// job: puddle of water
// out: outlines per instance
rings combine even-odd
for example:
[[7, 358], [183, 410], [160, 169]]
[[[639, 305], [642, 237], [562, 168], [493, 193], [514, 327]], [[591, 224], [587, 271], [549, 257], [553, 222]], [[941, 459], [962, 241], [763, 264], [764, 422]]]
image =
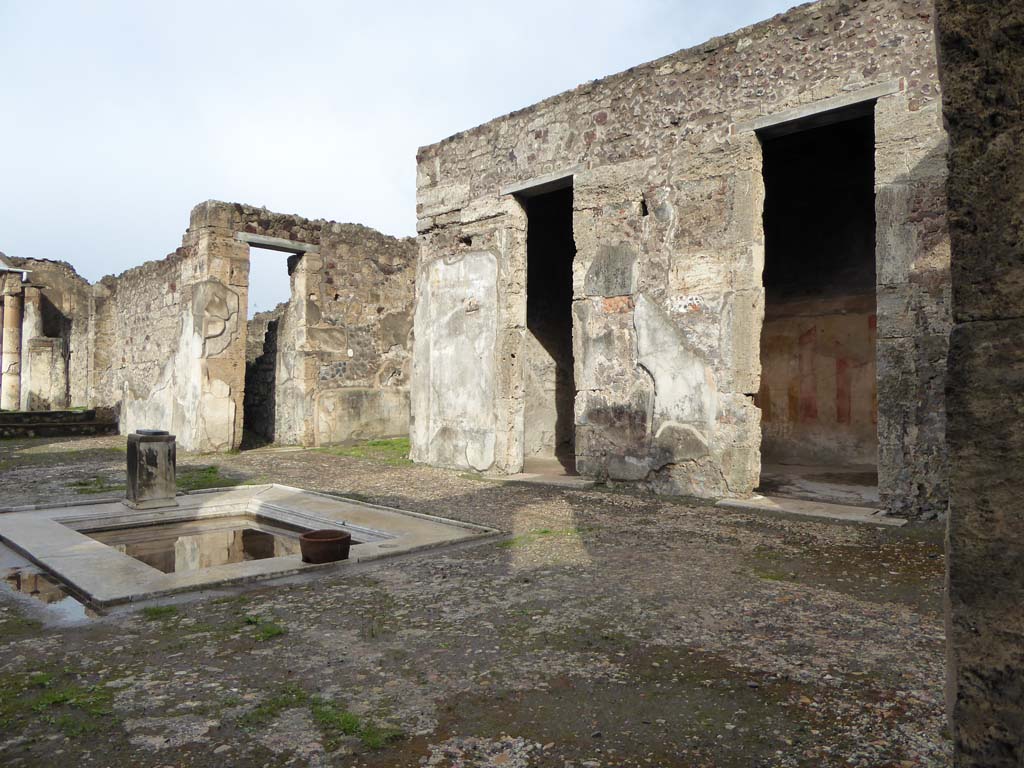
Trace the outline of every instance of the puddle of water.
[[61, 584], [33, 566], [18, 566], [5, 569], [3, 579], [5, 584], [18, 593], [32, 597], [45, 605], [48, 614], [60, 621], [70, 622], [98, 616], [98, 614], [70, 595]]
[[239, 516], [142, 526], [100, 531], [81, 531], [87, 535], [164, 573], [184, 572], [233, 563], [299, 554], [298, 536], [305, 530]]

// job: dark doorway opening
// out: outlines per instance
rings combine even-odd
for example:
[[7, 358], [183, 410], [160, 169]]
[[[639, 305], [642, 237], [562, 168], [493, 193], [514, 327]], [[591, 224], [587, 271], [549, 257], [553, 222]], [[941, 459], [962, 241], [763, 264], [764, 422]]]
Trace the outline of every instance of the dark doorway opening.
[[576, 251], [572, 228], [573, 189], [568, 187], [521, 199], [528, 218], [527, 245], [527, 340], [524, 367], [524, 460], [528, 471], [542, 469], [545, 461], [569, 474], [575, 474], [575, 438], [574, 405], [576, 392], [574, 375], [572, 303], [573, 298], [572, 267]]
[[278, 338], [291, 292], [291, 273], [299, 256], [287, 256], [280, 252], [250, 246], [250, 281], [246, 354], [245, 385], [243, 400], [243, 429], [242, 450], [256, 448], [275, 441], [277, 383]]
[[854, 111], [807, 123], [790, 123], [761, 134], [765, 191], [764, 220], [765, 242], [765, 317], [761, 338], [761, 386], [756, 401], [762, 412], [762, 491], [858, 504], [877, 505], [877, 439], [874, 136], [873, 102]]

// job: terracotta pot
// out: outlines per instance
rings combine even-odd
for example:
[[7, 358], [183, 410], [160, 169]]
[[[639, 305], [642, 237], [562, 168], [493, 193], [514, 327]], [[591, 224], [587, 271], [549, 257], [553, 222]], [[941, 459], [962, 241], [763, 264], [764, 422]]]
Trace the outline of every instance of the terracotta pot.
[[312, 563], [325, 563], [348, 559], [351, 542], [351, 534], [344, 531], [333, 529], [312, 530], [301, 534], [299, 538], [301, 555], [303, 562]]

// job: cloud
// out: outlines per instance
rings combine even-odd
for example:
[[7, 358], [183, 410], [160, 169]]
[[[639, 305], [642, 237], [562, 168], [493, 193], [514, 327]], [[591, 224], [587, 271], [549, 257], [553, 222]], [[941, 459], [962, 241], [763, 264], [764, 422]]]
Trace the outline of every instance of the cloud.
[[[290, 3], [185, 1], [172, 3], [100, 2], [79, 4], [38, 0], [0, 5], [0, 103], [0, 249], [11, 255], [67, 260], [91, 280], [167, 254], [178, 246], [192, 205], [211, 198], [251, 203], [285, 212], [362, 223], [396, 236], [415, 233], [415, 149], [569, 88], [689, 46], [784, 10], [790, 3], [753, 0], [724, 3], [660, 0], [567, 2], [526, 0], [517, 4], [396, 1], [384, 5], [331, 0]], [[263, 307], [277, 302], [271, 290], [254, 283], [252, 300]]]

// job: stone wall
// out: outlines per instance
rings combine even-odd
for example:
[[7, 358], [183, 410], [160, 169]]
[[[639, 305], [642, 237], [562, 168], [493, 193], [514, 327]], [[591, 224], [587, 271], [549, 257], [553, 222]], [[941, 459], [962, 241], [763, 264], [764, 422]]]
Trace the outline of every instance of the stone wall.
[[86, 406], [89, 401], [88, 390], [91, 362], [91, 347], [89, 335], [89, 320], [92, 309], [92, 289], [88, 282], [66, 262], [26, 258], [11, 258], [10, 263], [29, 272], [29, 281], [22, 289], [22, 331], [21, 410], [44, 410]]
[[525, 306], [527, 215], [515, 191], [571, 176], [573, 189], [576, 465], [582, 473], [600, 478], [639, 480], [660, 491], [708, 496], [745, 496], [757, 485], [760, 466], [760, 412], [751, 399], [760, 389], [759, 343], [764, 303], [761, 276], [764, 255], [762, 158], [757, 129], [774, 121], [861, 102], [874, 110], [878, 318], [878, 420], [880, 491], [890, 511], [933, 517], [945, 508], [943, 365], [948, 325], [948, 252], [943, 203], [945, 138], [939, 113], [931, 2], [890, 0], [862, 4], [827, 0], [549, 99], [419, 150], [417, 207], [421, 254], [418, 268], [412, 454], [417, 461], [503, 472], [517, 472], [523, 463]]
[[950, 138], [949, 210], [952, 241], [953, 310], [956, 323], [950, 340], [948, 389], [949, 415], [948, 446], [951, 465], [948, 541], [949, 699], [957, 767], [1012, 768], [1024, 764], [1024, 552], [1024, 430], [1020, 427], [1024, 413], [1024, 180], [1024, 32], [1024, 6], [1016, 0], [942, 0], [938, 5], [939, 46], [946, 117]]
[[316, 249], [289, 257], [291, 298], [278, 319], [276, 346], [274, 439], [279, 442], [311, 445], [332, 444], [354, 439], [405, 435], [408, 430], [408, 392], [413, 286], [416, 245], [412, 239], [396, 239], [359, 225], [289, 216], [238, 204], [214, 203], [218, 224], [245, 234], [305, 244]]
[[165, 259], [146, 263], [114, 277], [105, 277], [95, 286], [93, 403], [118, 410], [121, 430], [125, 435], [138, 429], [165, 429], [175, 434], [184, 450], [223, 450], [233, 447], [234, 414], [218, 412], [229, 402], [224, 396], [211, 403], [210, 390], [227, 386], [220, 377], [212, 377], [206, 358], [217, 355], [238, 331], [239, 306], [244, 314], [245, 300], [208, 273], [208, 254], [201, 252], [194, 234], [186, 234], [183, 246]]
[[[408, 421], [407, 389], [415, 242], [387, 237], [364, 227], [274, 213], [245, 205], [208, 201], [195, 207], [180, 248], [164, 260], [151, 262], [100, 282], [95, 288], [92, 332], [95, 342], [92, 402], [120, 409], [122, 431], [158, 427], [175, 432], [184, 451], [217, 451], [240, 447], [243, 434], [247, 372], [257, 390], [249, 400], [249, 422], [279, 442], [313, 445], [355, 438], [405, 434]], [[259, 352], [271, 323], [253, 325], [263, 333], [249, 344], [246, 312], [250, 244], [288, 252], [293, 298], [279, 309], [272, 357]]]

